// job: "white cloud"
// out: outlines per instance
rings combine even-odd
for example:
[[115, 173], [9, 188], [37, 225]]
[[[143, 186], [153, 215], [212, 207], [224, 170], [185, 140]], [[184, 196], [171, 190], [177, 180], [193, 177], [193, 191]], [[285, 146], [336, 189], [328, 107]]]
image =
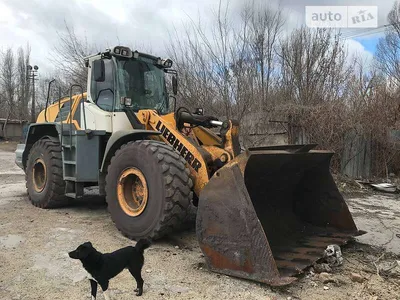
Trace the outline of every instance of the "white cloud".
[[349, 65], [353, 63], [355, 57], [356, 58], [363, 62], [365, 66], [371, 66], [373, 61], [374, 56], [371, 52], [367, 51], [365, 47], [359, 42], [355, 40], [349, 39], [350, 40], [345, 40], [344, 43], [347, 53], [348, 53], [347, 62]]
[[6, 26], [4, 25], [12, 26], [15, 20], [14, 19], [12, 15], [12, 11], [4, 4], [0, 2], [0, 26]]
[[105, 1], [91, 0], [84, 0], [80, 2], [91, 4], [90, 5], [94, 8], [100, 11], [116, 22], [119, 23], [123, 24], [128, 22], [128, 11], [126, 6], [127, 2], [122, 0]]
[[[28, 40], [32, 47], [32, 62], [41, 66], [41, 70], [51, 69], [51, 65], [47, 58], [51, 55], [54, 45], [58, 42], [57, 33], [64, 30], [64, 20], [74, 25], [77, 33], [87, 36], [88, 40], [102, 47], [111, 46], [120, 42], [121, 44], [144, 46], [151, 49], [154, 54], [165, 55], [165, 46], [169, 41], [168, 31], [175, 26], [179, 32], [183, 32], [190, 17], [197, 23], [200, 15], [203, 26], [212, 26], [211, 18], [218, 7], [218, 0], [153, 0], [149, 1], [137, 0], [75, 0], [63, 1], [41, 0], [0, 0], [0, 49], [9, 46], [17, 47], [21, 45], [25, 46]], [[269, 4], [276, 6], [280, 3], [282, 10], [289, 15], [285, 29], [287, 33], [304, 24], [305, 5], [360, 5], [360, 0], [271, 0]], [[393, 2], [384, 0], [379, 3], [379, 23], [386, 22], [386, 16], [391, 7]], [[357, 41], [347, 41], [351, 52], [357, 51], [368, 57], [367, 51]], [[245, 1], [241, 0], [231, 0], [229, 5], [234, 13], [240, 10]], [[376, 5], [376, 0], [363, 0], [361, 5]], [[223, 0], [224, 5], [229, 0]], [[262, 2], [266, 0], [255, 0]], [[238, 18], [232, 21], [237, 22]]]

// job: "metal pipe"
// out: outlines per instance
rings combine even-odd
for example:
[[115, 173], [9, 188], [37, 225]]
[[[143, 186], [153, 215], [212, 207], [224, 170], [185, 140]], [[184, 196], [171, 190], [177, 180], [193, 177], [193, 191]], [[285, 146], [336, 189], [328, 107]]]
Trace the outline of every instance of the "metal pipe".
[[69, 101], [70, 105], [69, 110], [70, 108], [69, 120], [68, 118], [69, 122], [69, 131], [70, 137], [69, 144], [71, 147], [72, 143], [72, 107], [73, 103], [72, 98], [72, 92], [74, 85], [71, 85], [70, 88], [70, 99]]
[[56, 80], [54, 79], [50, 81], [48, 85], [48, 90], [46, 102], [45, 111], [44, 110], [45, 121], [48, 122], [47, 117], [47, 110], [50, 96], [50, 92], [51, 84]]
[[61, 111], [61, 96], [58, 101], [58, 113], [60, 116], [60, 121], [61, 133], [60, 142], [62, 150], [62, 151], [64, 150], [63, 143], [63, 123]]
[[[83, 118], [85, 130], [87, 129], [86, 120], [84, 97], [84, 90], [82, 86], [83, 85], [78, 84], [74, 84], [72, 85], [71, 86], [71, 91], [70, 95], [72, 94], [72, 90], [75, 86], [76, 87], [80, 88], [81, 94], [81, 98], [78, 105], [82, 104], [82, 108]], [[80, 123], [79, 125], [81, 125]]]
[[221, 121], [220, 121], [213, 120], [209, 121], [211, 125], [216, 126], [222, 126], [223, 124], [223, 122]]

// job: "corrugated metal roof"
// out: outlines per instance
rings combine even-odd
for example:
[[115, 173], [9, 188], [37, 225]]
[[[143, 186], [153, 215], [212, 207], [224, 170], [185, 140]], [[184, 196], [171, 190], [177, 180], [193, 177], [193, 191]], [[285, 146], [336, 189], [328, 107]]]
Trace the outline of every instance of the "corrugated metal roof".
[[10, 119], [6, 120], [8, 119], [4, 118], [0, 118], [0, 123], [5, 123], [7, 121], [7, 124], [17, 124], [28, 123], [28, 121], [26, 120]]

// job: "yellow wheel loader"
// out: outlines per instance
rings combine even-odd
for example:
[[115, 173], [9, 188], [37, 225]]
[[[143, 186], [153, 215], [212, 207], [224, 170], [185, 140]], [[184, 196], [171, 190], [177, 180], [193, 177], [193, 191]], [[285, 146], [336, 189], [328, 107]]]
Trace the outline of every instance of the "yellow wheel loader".
[[[105, 195], [111, 217], [117, 228], [126, 236], [136, 240], [144, 237], [157, 239], [179, 228], [186, 218], [192, 205], [197, 206], [196, 232], [200, 247], [210, 270], [277, 286], [291, 283], [301, 271], [319, 259], [328, 244], [343, 244], [351, 238], [362, 233], [358, 231], [346, 204], [337, 188], [329, 170], [332, 152], [314, 150], [316, 145], [299, 145], [273, 146], [240, 150], [238, 123], [234, 120], [221, 121], [214, 117], [204, 115], [201, 109], [192, 112], [184, 108], [175, 108], [174, 96], [177, 92], [177, 72], [172, 69], [172, 61], [131, 50], [126, 47], [118, 46], [85, 58], [88, 73], [87, 90], [73, 95], [72, 90], [80, 86], [71, 86], [70, 96], [46, 104], [45, 110], [40, 113], [36, 123], [30, 125], [25, 143], [17, 146], [16, 163], [25, 171], [27, 191], [32, 204], [41, 208], [53, 208], [68, 204], [69, 199], [83, 197], [85, 187], [98, 186], [101, 195]], [[173, 94], [168, 94], [165, 80], [166, 76], [171, 76]]]

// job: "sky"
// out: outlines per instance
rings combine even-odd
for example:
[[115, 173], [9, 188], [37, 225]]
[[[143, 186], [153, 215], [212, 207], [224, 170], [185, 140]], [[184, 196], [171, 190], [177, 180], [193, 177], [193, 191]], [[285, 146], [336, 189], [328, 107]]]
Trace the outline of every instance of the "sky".
[[[29, 42], [32, 48], [31, 57], [31, 62], [38, 65], [40, 71], [49, 71], [55, 67], [49, 60], [58, 41], [58, 34], [65, 32], [65, 23], [73, 26], [77, 34], [100, 46], [129, 45], [139, 45], [152, 51], [154, 55], [161, 56], [166, 54], [166, 46], [169, 42], [169, 32], [175, 29], [179, 34], [185, 30], [190, 20], [201, 20], [203, 26], [208, 27], [212, 26], [212, 12], [218, 8], [218, 0], [79, 0], [0, 0], [0, 49], [10, 47], [16, 48]], [[305, 5], [356, 5], [360, 6], [377, 5], [377, 0], [279, 0], [244, 0], [222, 0], [224, 4], [228, 1], [233, 15], [241, 9], [245, 1], [261, 1], [268, 2], [273, 6], [279, 5], [288, 17], [285, 29], [288, 32], [305, 24]], [[371, 60], [381, 33], [380, 34], [352, 38], [345, 41], [348, 46], [350, 52], [359, 54]], [[379, 15], [378, 26], [387, 24], [387, 15], [393, 5], [394, 0], [380, 0], [378, 6]]]

